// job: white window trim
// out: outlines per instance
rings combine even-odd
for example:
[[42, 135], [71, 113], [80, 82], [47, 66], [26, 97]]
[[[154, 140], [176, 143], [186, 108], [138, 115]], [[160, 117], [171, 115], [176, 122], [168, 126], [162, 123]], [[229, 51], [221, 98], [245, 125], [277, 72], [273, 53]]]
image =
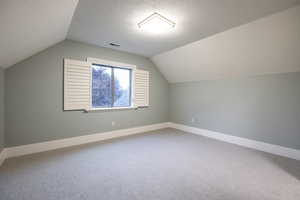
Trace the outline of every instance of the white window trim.
[[131, 106], [129, 107], [110, 107], [104, 108], [106, 107], [100, 108], [94, 108], [92, 107], [88, 110], [86, 111], [102, 111], [117, 110], [124, 110], [137, 109], [137, 107]]
[[88, 57], [87, 60], [88, 64], [89, 63], [91, 67], [91, 69], [93, 64], [105, 65], [113, 67], [117, 67], [126, 69], [130, 69], [132, 70], [131, 79], [131, 106], [125, 107], [112, 107], [94, 108], [92, 105], [92, 71], [94, 70], [91, 70], [90, 89], [90, 107], [88, 111], [96, 111], [115, 110], [121, 110], [132, 109], [136, 109], [134, 101], [135, 95], [134, 89], [135, 85], [134, 79], [135, 75], [135, 71], [137, 68], [135, 65], [118, 62], [107, 60], [95, 58]]
[[129, 64], [118, 62], [107, 60], [95, 58], [88, 57], [87, 60], [90, 64], [95, 64], [106, 65], [116, 67], [125, 68], [129, 69], [136, 70], [136, 65]]

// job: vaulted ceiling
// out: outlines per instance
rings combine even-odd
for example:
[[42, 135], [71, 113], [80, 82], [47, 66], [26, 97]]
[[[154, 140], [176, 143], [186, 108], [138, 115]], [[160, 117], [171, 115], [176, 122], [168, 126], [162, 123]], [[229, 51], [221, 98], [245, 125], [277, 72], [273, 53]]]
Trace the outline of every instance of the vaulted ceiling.
[[[237, 27], [233, 34], [239, 31], [239, 26], [256, 20], [298, 5], [300, 0], [193, 0], [74, 0], [0, 0], [0, 25], [1, 29], [0, 40], [0, 66], [9, 67], [65, 39], [70, 39], [87, 43], [142, 55], [152, 59], [170, 82], [177, 82], [204, 79], [199, 77], [210, 77], [217, 76], [216, 72], [222, 74], [230, 68], [220, 68], [211, 66], [230, 65], [231, 59], [235, 52], [230, 55], [218, 42], [237, 42], [229, 40], [231, 36], [222, 36], [223, 32], [231, 31]], [[137, 23], [154, 12], [158, 12], [176, 23], [175, 28], [167, 34], [155, 35], [148, 34], [142, 31], [137, 27]], [[205, 57], [194, 52], [205, 52], [206, 48], [213, 54], [218, 55], [220, 59], [217, 63], [212, 57]], [[175, 74], [171, 71], [180, 71], [183, 67], [182, 63], [189, 75]], [[110, 47], [110, 42], [121, 44], [120, 48]], [[216, 37], [215, 42], [209, 43], [211, 37]], [[195, 72], [202, 75], [195, 78]], [[183, 62], [186, 58], [190, 59], [188, 63]], [[249, 45], [241, 41], [240, 45]], [[246, 38], [237, 35], [241, 40]], [[190, 43], [192, 48], [185, 46]], [[194, 57], [200, 57], [200, 61]], [[201, 63], [196, 66], [195, 62]], [[211, 74], [214, 70], [216, 74]]]
[[35, 54], [65, 39], [67, 35], [72, 18], [78, 2], [78, 0], [0, 0], [0, 66], [6, 68]]
[[[150, 57], [175, 48], [204, 38], [223, 31], [249, 22], [265, 16], [288, 8], [300, 2], [300, 0], [201, 0], [85, 0], [79, 2], [77, 9], [74, 15], [72, 23], [69, 31], [68, 38], [75, 40], [106, 47], [110, 47], [109, 43], [113, 42], [122, 45], [118, 49], [124, 51], [130, 52]], [[158, 35], [145, 33], [138, 28], [137, 23], [152, 14], [154, 12], [158, 12], [173, 21], [177, 24], [173, 30], [166, 34], [162, 34]]]
[[237, 77], [245, 77], [265, 74], [295, 72], [300, 71], [300, 5], [281, 12], [229, 30], [220, 33], [155, 56], [152, 59], [169, 82], [186, 82], [204, 80], [212, 80]]

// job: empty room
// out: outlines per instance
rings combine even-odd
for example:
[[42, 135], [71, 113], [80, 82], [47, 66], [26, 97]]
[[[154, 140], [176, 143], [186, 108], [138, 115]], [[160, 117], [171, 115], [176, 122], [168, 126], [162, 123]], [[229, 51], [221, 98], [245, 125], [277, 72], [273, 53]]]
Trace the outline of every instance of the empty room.
[[0, 200], [300, 200], [300, 0], [0, 0]]

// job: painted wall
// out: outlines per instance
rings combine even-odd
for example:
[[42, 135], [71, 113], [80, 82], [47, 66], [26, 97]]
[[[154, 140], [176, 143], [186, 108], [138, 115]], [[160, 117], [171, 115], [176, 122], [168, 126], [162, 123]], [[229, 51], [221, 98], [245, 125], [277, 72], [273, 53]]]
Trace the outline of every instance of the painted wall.
[[[232, 135], [256, 140], [292, 148], [300, 149], [300, 73], [287, 73], [283, 74], [266, 75], [248, 78], [193, 82], [189, 83], [178, 83], [170, 84], [170, 117], [172, 122], [183, 124], [190, 126], [206, 129]], [[194, 117], [194, 122], [191, 121]]]
[[4, 116], [4, 85], [4, 68], [3, 70], [0, 66], [0, 152], [1, 152], [4, 146], [4, 121], [5, 123]]
[[[140, 56], [84, 44], [68, 40], [66, 40], [30, 58], [7, 69], [5, 78], [6, 94], [6, 146], [11, 146], [22, 145], [89, 134], [102, 132], [117, 129], [154, 124], [168, 121], [168, 83], [149, 59]], [[75, 111], [63, 112], [63, 58], [67, 58], [84, 60], [88, 57], [92, 57], [112, 60], [125, 63], [134, 64], [139, 68], [150, 71], [150, 107], [137, 110], [107, 111], [101, 111], [86, 113]], [[111, 122], [116, 121], [116, 125], [112, 127]]]
[[300, 5], [292, 8], [238, 27], [230, 29], [226, 31], [183, 46], [153, 57], [152, 59], [160, 70], [171, 83], [222, 79], [233, 77], [278, 73], [300, 72], [300, 41], [299, 37], [300, 33]]

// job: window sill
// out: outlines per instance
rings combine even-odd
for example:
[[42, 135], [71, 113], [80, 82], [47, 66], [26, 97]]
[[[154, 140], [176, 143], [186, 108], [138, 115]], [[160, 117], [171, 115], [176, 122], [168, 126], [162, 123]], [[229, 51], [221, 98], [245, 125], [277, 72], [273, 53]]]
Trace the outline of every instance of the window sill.
[[111, 108], [92, 108], [84, 111], [86, 111], [86, 112], [101, 111], [107, 111], [120, 110], [124, 110], [137, 109], [137, 107], [113, 107]]

